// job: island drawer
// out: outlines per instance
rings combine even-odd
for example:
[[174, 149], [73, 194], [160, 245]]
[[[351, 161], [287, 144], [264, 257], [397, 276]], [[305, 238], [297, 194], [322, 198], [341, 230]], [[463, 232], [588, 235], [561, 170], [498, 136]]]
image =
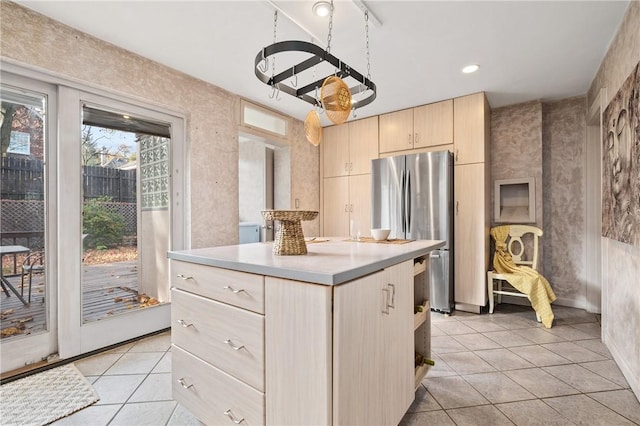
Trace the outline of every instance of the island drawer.
[[172, 339], [173, 343], [259, 390], [264, 392], [264, 316], [176, 289], [172, 289]]
[[171, 283], [173, 287], [181, 289], [262, 314], [264, 314], [264, 276], [230, 270], [192, 263], [172, 260], [171, 265], [172, 276]]
[[185, 407], [200, 420], [206, 424], [219, 425], [228, 424], [232, 425], [234, 419], [238, 424], [249, 425], [263, 425], [265, 421], [265, 398], [263, 394], [219, 370], [200, 359], [173, 345], [172, 350], [172, 384], [173, 398]]

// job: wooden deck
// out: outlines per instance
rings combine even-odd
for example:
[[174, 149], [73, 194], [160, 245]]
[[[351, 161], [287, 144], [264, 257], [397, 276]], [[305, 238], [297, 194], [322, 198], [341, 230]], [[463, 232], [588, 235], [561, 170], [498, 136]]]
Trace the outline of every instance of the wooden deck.
[[[83, 308], [83, 323], [101, 320], [136, 309], [143, 309], [138, 292], [138, 269], [136, 260], [109, 264], [83, 266]], [[31, 303], [25, 307], [12, 292], [9, 298], [3, 291], [0, 297], [0, 328], [3, 339], [16, 335], [31, 334], [45, 330], [45, 300], [44, 275], [35, 273], [33, 277]], [[21, 281], [20, 276], [7, 278], [20, 293]], [[27, 300], [28, 286], [28, 281], [25, 276], [25, 282], [24, 295]]]

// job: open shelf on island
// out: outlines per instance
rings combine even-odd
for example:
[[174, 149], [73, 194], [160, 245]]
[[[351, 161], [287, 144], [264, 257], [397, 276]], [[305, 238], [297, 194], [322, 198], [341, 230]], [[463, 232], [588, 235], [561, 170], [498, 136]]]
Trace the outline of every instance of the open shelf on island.
[[416, 390], [425, 376], [430, 366], [428, 364], [424, 364], [420, 366], [415, 368], [415, 380], [414, 385], [415, 383], [415, 388]]
[[414, 276], [418, 275], [421, 273], [426, 271], [426, 260], [425, 256], [420, 258], [414, 260]]
[[418, 312], [414, 314], [414, 331], [418, 329], [426, 320], [428, 313], [429, 315], [430, 309], [430, 305], [428, 300], [424, 300], [422, 304], [422, 312]]

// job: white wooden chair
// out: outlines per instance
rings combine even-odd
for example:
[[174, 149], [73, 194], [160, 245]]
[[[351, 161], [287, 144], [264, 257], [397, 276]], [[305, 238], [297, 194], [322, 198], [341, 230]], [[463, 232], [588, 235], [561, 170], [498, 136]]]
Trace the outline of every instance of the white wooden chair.
[[[528, 266], [536, 270], [538, 265], [538, 255], [539, 237], [543, 236], [543, 231], [537, 227], [525, 225], [510, 225], [510, 231], [506, 242], [508, 251], [516, 265]], [[489, 313], [494, 313], [494, 298], [496, 294], [498, 304], [502, 303], [502, 295], [528, 298], [528, 296], [509, 285], [504, 276], [490, 269], [487, 274], [487, 281], [489, 301]], [[530, 259], [525, 256], [525, 244], [522, 239], [526, 234], [531, 234], [533, 241], [532, 253]], [[537, 322], [541, 322], [540, 317], [536, 311]], [[503, 288], [503, 284], [508, 287]]]

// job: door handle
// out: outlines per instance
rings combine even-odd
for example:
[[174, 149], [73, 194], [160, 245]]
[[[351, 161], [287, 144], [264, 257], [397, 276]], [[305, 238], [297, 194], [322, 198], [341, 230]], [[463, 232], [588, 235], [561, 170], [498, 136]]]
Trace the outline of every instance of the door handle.
[[389, 283], [387, 287], [391, 288], [391, 303], [387, 306], [390, 308], [396, 309], [395, 308], [395, 290], [396, 288], [394, 284]]
[[405, 202], [406, 191], [405, 184], [405, 171], [404, 168], [401, 172], [400, 184], [401, 188], [401, 215], [401, 231], [404, 233], [406, 230], [406, 214], [405, 207], [406, 209]]
[[406, 183], [405, 201], [407, 205], [405, 209], [406, 213], [406, 232], [409, 233], [411, 229], [411, 185], [410, 172], [411, 171], [407, 170]]
[[456, 215], [458, 215], [459, 211], [459, 201], [456, 201]]
[[382, 291], [385, 295], [384, 300], [384, 308], [382, 311], [383, 314], [385, 314], [389, 315], [389, 289], [387, 288], [383, 288]]
[[412, 135], [410, 132], [408, 135], [408, 144], [411, 145], [412, 145]]
[[458, 162], [459, 160], [459, 151], [458, 147], [455, 151], [455, 161]]

